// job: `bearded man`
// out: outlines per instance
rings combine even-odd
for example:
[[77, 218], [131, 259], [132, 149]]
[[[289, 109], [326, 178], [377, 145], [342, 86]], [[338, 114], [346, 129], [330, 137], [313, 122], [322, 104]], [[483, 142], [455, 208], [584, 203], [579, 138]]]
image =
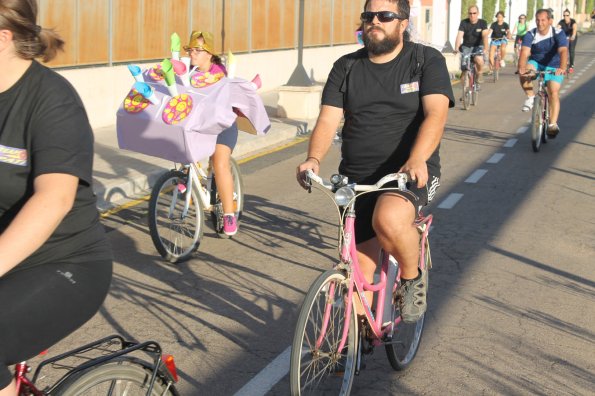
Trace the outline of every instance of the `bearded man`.
[[380, 247], [397, 259], [400, 265], [402, 286], [399, 300], [401, 316], [406, 323], [416, 322], [426, 311], [427, 272], [419, 269], [419, 234], [413, 223], [420, 209], [432, 199], [439, 185], [440, 171], [439, 146], [446, 122], [449, 107], [454, 107], [453, 94], [445, 59], [437, 50], [409, 42], [407, 29], [410, 8], [408, 0], [366, 0], [361, 16], [364, 48], [342, 57], [335, 62], [323, 91], [321, 111], [310, 139], [307, 159], [297, 167], [297, 180], [305, 189], [304, 174], [308, 169], [318, 173], [321, 161], [329, 149], [341, 120], [345, 118], [342, 134], [342, 158], [338, 172], [348, 177], [350, 182], [372, 184], [389, 173], [406, 172], [410, 175], [409, 191], [403, 193], [388, 191], [362, 195], [356, 202], [356, 237], [359, 262], [367, 281], [372, 282]]

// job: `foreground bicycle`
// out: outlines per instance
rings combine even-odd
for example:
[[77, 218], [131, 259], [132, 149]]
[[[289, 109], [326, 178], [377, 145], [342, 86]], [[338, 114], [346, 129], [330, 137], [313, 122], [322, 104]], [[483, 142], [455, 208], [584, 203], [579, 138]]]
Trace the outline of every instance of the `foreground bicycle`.
[[[139, 395], [156, 396], [179, 396], [174, 384], [179, 379], [172, 355], [162, 355], [162, 350], [158, 343], [151, 341], [141, 343], [126, 341], [119, 335], [114, 335], [96, 341], [41, 362], [36, 369], [31, 380], [25, 375], [32, 370], [25, 361], [15, 365], [15, 377], [18, 396], [43, 396], [48, 395], [71, 396], [91, 396], [96, 395], [125, 396]], [[36, 387], [37, 382], [42, 378], [41, 371], [48, 367], [68, 370], [55, 383], [42, 389]], [[139, 352], [143, 352], [152, 358], [151, 363], [132, 355]]]
[[[323, 394], [346, 395], [350, 393], [354, 375], [359, 373], [363, 354], [372, 353], [374, 347], [384, 345], [391, 366], [396, 370], [403, 370], [411, 364], [419, 347], [425, 320], [425, 314], [416, 323], [408, 324], [401, 321], [398, 303], [395, 298], [399, 286], [400, 274], [396, 260], [382, 250], [379, 259], [379, 281], [374, 284], [367, 283], [361, 271], [358, 261], [354, 234], [355, 218], [354, 202], [359, 195], [380, 190], [395, 190], [406, 191], [407, 175], [402, 173], [389, 174], [373, 185], [358, 185], [347, 182], [346, 177], [334, 174], [329, 181], [324, 181], [311, 171], [306, 171], [310, 185], [319, 186], [333, 199], [343, 225], [339, 237], [340, 261], [334, 268], [321, 274], [310, 288], [303, 302], [296, 326], [292, 347], [290, 365], [290, 386], [292, 395]], [[415, 223], [420, 233], [420, 269], [430, 269], [431, 264], [428, 235], [433, 217], [420, 215]], [[355, 306], [360, 301], [366, 315], [358, 322]], [[366, 290], [374, 292], [375, 299], [369, 304], [363, 294]], [[397, 181], [399, 187], [383, 187], [386, 183]], [[327, 190], [334, 192], [333, 197]]]
[[[215, 176], [210, 165], [206, 170], [200, 164], [190, 163], [171, 170], [162, 175], [154, 184], [151, 194], [148, 219], [151, 238], [156, 248], [162, 257], [172, 263], [179, 262], [189, 259], [193, 252], [197, 250], [203, 235], [205, 211], [211, 213], [211, 219], [216, 232], [219, 236], [224, 237], [223, 228], [223, 208], [216, 189]], [[239, 166], [232, 157], [230, 165], [233, 178], [235, 216], [239, 223], [243, 211], [244, 199], [243, 182]]]
[[462, 96], [463, 106], [465, 110], [469, 109], [471, 105], [477, 105], [478, 101], [479, 87], [477, 80], [474, 56], [484, 55], [482, 51], [478, 51], [463, 55], [462, 70], [463, 75], [462, 80]]
[[542, 143], [547, 143], [547, 128], [548, 130], [550, 116], [549, 111], [549, 98], [544, 78], [546, 74], [551, 74], [551, 71], [531, 71], [526, 74], [535, 80], [536, 78], [538, 87], [533, 104], [531, 126], [532, 147], [534, 152], [539, 152]]

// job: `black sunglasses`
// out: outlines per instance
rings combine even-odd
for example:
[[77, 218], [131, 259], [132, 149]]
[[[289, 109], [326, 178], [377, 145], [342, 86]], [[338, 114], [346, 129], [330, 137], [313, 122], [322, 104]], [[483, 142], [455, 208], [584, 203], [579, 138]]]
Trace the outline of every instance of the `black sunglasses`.
[[570, 16], [570, 14], [565, 14], [562, 16], [566, 16], [564, 17], [569, 16]]
[[376, 16], [380, 22], [383, 23], [391, 22], [396, 19], [404, 20], [408, 18], [390, 11], [383, 11], [375, 12], [367, 11], [361, 13], [360, 18], [362, 22], [367, 23], [372, 23]]

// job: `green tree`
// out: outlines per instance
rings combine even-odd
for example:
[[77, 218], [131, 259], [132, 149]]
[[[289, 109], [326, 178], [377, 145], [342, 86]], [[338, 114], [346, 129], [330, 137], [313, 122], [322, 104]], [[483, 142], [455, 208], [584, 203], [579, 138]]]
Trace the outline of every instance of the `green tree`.
[[483, 1], [482, 18], [488, 22], [488, 26], [493, 21], [495, 13], [496, 0], [485, 0]]
[[534, 17], [535, 11], [535, 0], [528, 0], [527, 3], [527, 11], [526, 13], [527, 17], [527, 21], [532, 20]]
[[543, 0], [537, 0], [536, 3], [536, 11], [543, 8]]
[[502, 11], [502, 12], [506, 13], [507, 5], [507, 1], [505, 0], [499, 0], [499, 4], [498, 11]]
[[472, 5], [476, 4], [475, 0], [462, 0], [461, 5], [461, 19], [464, 19], [468, 17], [467, 12], [468, 14], [468, 8]]

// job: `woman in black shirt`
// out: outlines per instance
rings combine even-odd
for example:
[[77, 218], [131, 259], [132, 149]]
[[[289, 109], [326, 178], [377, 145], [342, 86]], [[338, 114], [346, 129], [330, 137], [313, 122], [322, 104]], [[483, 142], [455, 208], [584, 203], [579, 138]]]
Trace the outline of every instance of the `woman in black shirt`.
[[111, 252], [99, 219], [92, 187], [93, 135], [82, 103], [74, 89], [63, 77], [34, 60], [50, 61], [65, 43], [54, 32], [36, 25], [37, 5], [35, 0], [0, 1], [0, 125], [0, 395], [16, 395], [15, 384], [8, 366], [36, 355], [78, 328], [96, 313], [107, 294], [112, 274]]
[[574, 63], [575, 51], [577, 40], [577, 30], [578, 26], [576, 21], [570, 17], [570, 12], [567, 8], [563, 13], [563, 19], [558, 22], [558, 28], [563, 30], [568, 40], [569, 44], [569, 51], [570, 55], [569, 62], [569, 68], [568, 70], [571, 74], [574, 70]]
[[511, 35], [509, 26], [504, 20], [504, 14], [501, 10], [496, 15], [497, 21], [491, 24], [490, 29], [490, 36], [491, 40], [489, 52], [489, 58], [490, 66], [493, 70], [494, 66], [494, 59], [496, 50], [500, 50], [500, 59], [501, 67], [505, 67], [504, 58], [506, 53], [507, 39], [511, 39]]

